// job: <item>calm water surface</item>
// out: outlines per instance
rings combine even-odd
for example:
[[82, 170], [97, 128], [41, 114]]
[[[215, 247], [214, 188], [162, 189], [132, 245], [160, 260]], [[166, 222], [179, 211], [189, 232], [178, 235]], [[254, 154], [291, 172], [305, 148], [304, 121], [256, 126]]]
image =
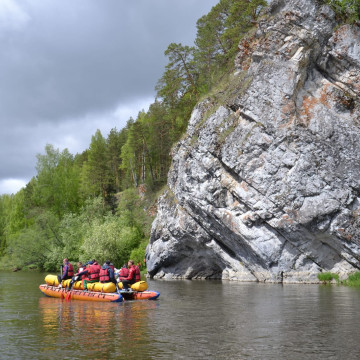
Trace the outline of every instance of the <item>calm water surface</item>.
[[149, 288], [160, 292], [160, 298], [155, 301], [130, 301], [118, 304], [69, 301], [45, 297], [37, 287], [43, 282], [45, 274], [0, 272], [0, 359], [223, 359], [360, 359], [360, 290], [339, 286], [295, 285], [280, 285], [207, 281], [149, 281]]

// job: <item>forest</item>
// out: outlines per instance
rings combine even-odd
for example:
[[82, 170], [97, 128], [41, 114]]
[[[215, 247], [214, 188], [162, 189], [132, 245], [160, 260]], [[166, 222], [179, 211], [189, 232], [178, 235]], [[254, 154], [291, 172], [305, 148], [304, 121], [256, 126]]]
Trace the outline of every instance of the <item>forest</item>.
[[[67, 149], [61, 150], [48, 143], [43, 154], [37, 154], [36, 174], [24, 188], [15, 194], [0, 196], [0, 269], [33, 269], [55, 271], [65, 256], [72, 261], [86, 261], [95, 258], [100, 262], [110, 259], [118, 268], [131, 257], [135, 262], [142, 262], [156, 210], [156, 200], [166, 186], [168, 169], [171, 163], [171, 149], [184, 133], [194, 105], [213, 91], [233, 70], [233, 62], [238, 50], [238, 43], [257, 22], [267, 4], [265, 0], [222, 0], [197, 22], [197, 35], [193, 46], [171, 43], [165, 52], [168, 62], [161, 77], [156, 85], [156, 98], [147, 111], [140, 111], [136, 119], [130, 118], [123, 129], [114, 128], [105, 137], [99, 129], [91, 138], [89, 147], [80, 154], [71, 154]], [[359, 21], [359, 0], [328, 0], [329, 4], [335, 9], [339, 17]]]

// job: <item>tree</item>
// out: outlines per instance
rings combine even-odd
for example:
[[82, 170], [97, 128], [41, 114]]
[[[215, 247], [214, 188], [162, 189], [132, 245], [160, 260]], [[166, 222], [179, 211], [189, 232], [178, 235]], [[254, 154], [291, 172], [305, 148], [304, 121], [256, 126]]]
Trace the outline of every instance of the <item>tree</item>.
[[136, 166], [136, 151], [138, 146], [138, 142], [133, 131], [131, 131], [133, 125], [133, 121], [128, 127], [128, 134], [127, 139], [121, 150], [121, 163], [120, 168], [122, 169], [124, 177], [125, 187], [129, 187], [130, 184], [133, 184], [134, 188], [138, 186], [138, 178]]
[[241, 38], [248, 32], [251, 27], [253, 27], [262, 9], [267, 6], [267, 2], [264, 0], [232, 0], [227, 4], [230, 5], [228, 11], [228, 15], [225, 22], [225, 29], [222, 37], [228, 49], [231, 56], [236, 53], [238, 44]]
[[114, 127], [110, 132], [106, 141], [107, 142], [108, 154], [109, 167], [111, 174], [111, 183], [115, 191], [115, 192], [119, 192], [121, 183], [120, 182], [120, 176], [121, 150], [122, 146], [126, 143], [127, 136], [125, 131], [118, 132]]
[[158, 184], [166, 183], [167, 173], [171, 162], [170, 153], [171, 146], [179, 137], [183, 130], [177, 126], [176, 121], [172, 121], [173, 117], [169, 116], [166, 106], [162, 103], [155, 101], [150, 107], [146, 117], [146, 125], [148, 129], [148, 138], [147, 143], [151, 151], [154, 170], [154, 176]]
[[322, 2], [324, 2], [328, 4], [332, 7], [339, 18], [344, 22], [353, 23], [359, 21], [360, 17], [360, 0], [326, 0]]
[[48, 144], [45, 148], [45, 155], [37, 154], [38, 161], [36, 166], [37, 172], [36, 180], [32, 185], [31, 193], [32, 199], [32, 205], [51, 210], [60, 217], [68, 211], [77, 211], [80, 205], [79, 191], [79, 169], [73, 166], [74, 162], [73, 157], [66, 148], [62, 153], [57, 149], [55, 150], [53, 146]]
[[217, 43], [217, 39], [214, 32], [214, 22], [211, 22], [211, 18], [207, 15], [205, 15], [197, 21], [197, 37], [195, 41], [197, 48], [195, 54], [196, 61], [200, 66], [200, 74], [206, 79], [205, 81], [207, 84], [207, 91], [210, 91], [212, 84], [212, 76], [213, 66], [216, 56], [218, 52]]
[[141, 240], [141, 235], [137, 229], [133, 227], [125, 226], [120, 222], [119, 218], [113, 215], [108, 215], [103, 223], [97, 222], [93, 222], [91, 228], [85, 238], [81, 249], [83, 253], [83, 259], [89, 259], [96, 258], [98, 262], [103, 262], [108, 258], [116, 264], [120, 265], [128, 260], [132, 249], [138, 246]]
[[140, 243], [139, 247], [136, 248], [131, 251], [130, 258], [131, 259], [135, 262], [135, 264], [139, 262], [140, 264], [144, 262], [143, 261], [145, 257], [145, 252], [147, 244], [147, 241]]
[[0, 257], [4, 255], [5, 250], [6, 246], [6, 236], [5, 232], [6, 226], [6, 213], [4, 201], [5, 196], [0, 196]]
[[208, 14], [200, 18], [197, 22], [197, 36], [195, 42], [196, 46], [195, 55], [196, 62], [200, 68], [200, 76], [206, 79], [207, 87], [206, 91], [210, 91], [212, 84], [212, 75], [215, 70], [227, 61], [227, 56], [230, 49], [223, 37], [226, 27], [226, 20], [228, 16], [230, 8], [232, 2], [228, 0], [221, 0], [218, 4], [214, 6]]
[[171, 106], [176, 105], [179, 100], [187, 94], [189, 94], [197, 99], [198, 98], [197, 81], [198, 76], [193, 59], [194, 55], [194, 48], [175, 43], [171, 43], [165, 52], [165, 55], [168, 56], [169, 60], [165, 73], [159, 81], [157, 86], [158, 96]]
[[18, 231], [9, 233], [6, 253], [14, 266], [21, 268], [25, 266], [34, 265], [41, 269], [50, 270], [54, 270], [55, 266], [54, 262], [49, 262], [50, 259], [56, 255], [56, 249], [61, 249], [63, 244], [59, 235], [58, 228], [59, 220], [57, 216], [50, 211], [42, 211], [37, 217], [31, 227], [25, 227]]
[[84, 163], [84, 170], [82, 175], [82, 179], [85, 183], [88, 183], [95, 192], [94, 196], [100, 195], [102, 196], [104, 207], [105, 205], [105, 200], [108, 195], [108, 191], [111, 180], [111, 173], [109, 163], [109, 159], [107, 145], [105, 138], [101, 134], [100, 130], [97, 130], [94, 136], [92, 136], [90, 146], [88, 152], [88, 160], [85, 166]]

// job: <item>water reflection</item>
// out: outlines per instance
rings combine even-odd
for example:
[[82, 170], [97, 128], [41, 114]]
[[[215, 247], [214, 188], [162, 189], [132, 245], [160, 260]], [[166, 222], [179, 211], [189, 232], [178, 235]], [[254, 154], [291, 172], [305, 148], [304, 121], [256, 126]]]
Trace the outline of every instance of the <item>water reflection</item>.
[[[70, 350], [78, 357], [113, 358], [130, 353], [141, 355], [144, 345], [147, 349], [151, 345], [148, 337], [151, 332], [151, 311], [159, 305], [154, 301], [126, 302], [122, 304], [102, 303], [83, 301], [67, 301], [45, 297], [39, 299], [39, 308], [43, 324], [43, 339], [44, 347], [42, 351], [45, 354], [52, 350], [62, 354]], [[61, 351], [57, 350], [57, 345], [61, 346]]]

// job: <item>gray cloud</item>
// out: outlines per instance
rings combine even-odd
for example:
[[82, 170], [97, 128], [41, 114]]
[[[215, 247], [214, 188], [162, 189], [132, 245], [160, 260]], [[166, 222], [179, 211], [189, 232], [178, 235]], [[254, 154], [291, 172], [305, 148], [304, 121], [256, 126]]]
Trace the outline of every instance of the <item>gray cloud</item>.
[[162, 74], [167, 60], [163, 54], [169, 44], [176, 41], [192, 46], [196, 33], [196, 20], [210, 10], [217, 0], [106, 0], [99, 1], [79, 0], [74, 1], [1, 0], [0, 7], [0, 122], [2, 130], [0, 136], [0, 180], [8, 178], [19, 178], [29, 180], [35, 173], [36, 153], [42, 152], [46, 143], [58, 144], [60, 148], [70, 145], [77, 151], [85, 150], [98, 127], [105, 136], [111, 127], [121, 128], [130, 115], [134, 116], [154, 97], [154, 86]]

